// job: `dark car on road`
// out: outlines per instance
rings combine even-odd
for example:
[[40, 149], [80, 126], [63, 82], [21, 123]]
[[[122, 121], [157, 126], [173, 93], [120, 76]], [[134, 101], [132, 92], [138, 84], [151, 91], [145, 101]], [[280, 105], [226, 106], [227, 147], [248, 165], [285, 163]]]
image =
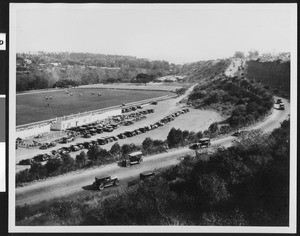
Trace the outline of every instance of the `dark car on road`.
[[119, 178], [108, 176], [110, 175], [105, 175], [101, 176], [95, 177], [95, 181], [93, 183], [93, 187], [97, 189], [102, 190], [107, 187], [111, 186], [118, 185], [119, 180], [117, 179]]
[[141, 151], [136, 151], [138, 152], [134, 152], [128, 155], [128, 157], [120, 162], [119, 161], [119, 165], [126, 167], [130, 167], [128, 166], [135, 164], [140, 164], [143, 160], [143, 155]]
[[191, 144], [189, 147], [191, 149], [195, 150], [200, 148], [209, 147], [207, 146], [211, 145], [210, 140], [210, 138], [203, 138], [199, 140], [199, 142]]

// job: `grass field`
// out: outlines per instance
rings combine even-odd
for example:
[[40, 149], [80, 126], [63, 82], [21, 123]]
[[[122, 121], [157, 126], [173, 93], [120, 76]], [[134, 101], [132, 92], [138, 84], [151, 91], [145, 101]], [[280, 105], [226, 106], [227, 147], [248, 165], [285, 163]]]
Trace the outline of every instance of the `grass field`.
[[[45, 120], [66, 115], [98, 109], [104, 108], [117, 105], [121, 105], [121, 103], [126, 103], [168, 95], [173, 95], [174, 93], [163, 91], [150, 91], [128, 90], [113, 90], [99, 89], [77, 88], [75, 89], [68, 89], [69, 93], [73, 93], [73, 96], [66, 94], [64, 90], [50, 91], [28, 94], [23, 94], [17, 95], [16, 100], [17, 104], [16, 108], [17, 112], [16, 120], [18, 125]], [[46, 97], [52, 96], [52, 100], [45, 100]], [[100, 92], [101, 96], [96, 95]], [[93, 91], [95, 95], [90, 94]], [[79, 95], [80, 92], [82, 96]]]

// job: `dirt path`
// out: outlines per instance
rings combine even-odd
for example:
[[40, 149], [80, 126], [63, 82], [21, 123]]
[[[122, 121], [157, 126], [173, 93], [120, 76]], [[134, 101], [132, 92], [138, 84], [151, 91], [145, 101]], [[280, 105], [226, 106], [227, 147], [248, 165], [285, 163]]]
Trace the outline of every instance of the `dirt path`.
[[[169, 152], [151, 156], [145, 157], [141, 165], [135, 165], [128, 168], [120, 167], [115, 163], [92, 169], [78, 171], [61, 176], [58, 176], [48, 180], [31, 184], [27, 186], [16, 189], [16, 205], [31, 204], [40, 202], [44, 200], [49, 200], [55, 198], [79, 193], [81, 195], [90, 194], [92, 190], [87, 190], [94, 180], [94, 177], [100, 174], [107, 174], [117, 176], [122, 184], [126, 184], [127, 180], [131, 178], [137, 178], [140, 172], [147, 170], [158, 168], [161, 168], [174, 165], [179, 163], [179, 158], [187, 154], [192, 154], [195, 152], [185, 147], [179, 149], [173, 150]], [[286, 110], [273, 110], [272, 114], [269, 116], [262, 122], [247, 129], [255, 129], [259, 128], [266, 132], [268, 132], [280, 126], [281, 122], [286, 119], [290, 111], [289, 103], [284, 99], [282, 99], [286, 106]], [[218, 140], [212, 141], [212, 147], [220, 145], [227, 147], [231, 145], [232, 141], [237, 138], [229, 136]]]

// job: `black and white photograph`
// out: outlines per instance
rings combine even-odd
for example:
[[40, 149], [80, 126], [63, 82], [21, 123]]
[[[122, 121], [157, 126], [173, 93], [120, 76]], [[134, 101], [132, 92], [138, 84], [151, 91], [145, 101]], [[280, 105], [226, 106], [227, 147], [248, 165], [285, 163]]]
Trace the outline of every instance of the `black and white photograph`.
[[239, 4], [187, 4], [55, 3], [10, 3], [9, 12], [9, 203], [8, 217], [10, 232], [102, 232], [257, 233], [296, 233], [297, 123], [297, 3]]

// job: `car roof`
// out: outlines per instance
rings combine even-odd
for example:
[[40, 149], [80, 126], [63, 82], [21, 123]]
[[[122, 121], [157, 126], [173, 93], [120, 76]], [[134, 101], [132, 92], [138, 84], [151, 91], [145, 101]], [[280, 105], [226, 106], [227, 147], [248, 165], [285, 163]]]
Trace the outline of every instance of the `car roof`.
[[100, 175], [95, 177], [97, 179], [104, 179], [112, 176], [108, 175]]
[[142, 152], [141, 151], [137, 151], [137, 152], [130, 153], [129, 156], [133, 156], [142, 155]]
[[154, 174], [154, 171], [152, 170], [146, 170], [148, 171], [141, 172], [140, 175], [149, 175]]
[[198, 141], [206, 141], [210, 140], [210, 138], [202, 138]]

